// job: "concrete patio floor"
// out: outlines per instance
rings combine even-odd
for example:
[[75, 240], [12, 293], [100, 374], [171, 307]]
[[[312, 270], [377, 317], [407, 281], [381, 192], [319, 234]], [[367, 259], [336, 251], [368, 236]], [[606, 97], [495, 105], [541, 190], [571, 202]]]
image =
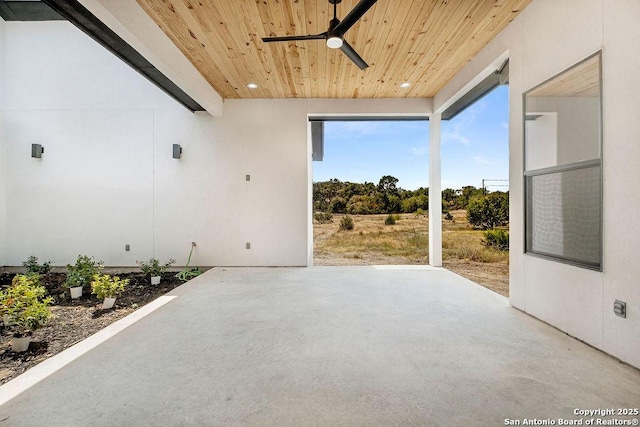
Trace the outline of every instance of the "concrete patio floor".
[[640, 372], [515, 309], [504, 298], [446, 270], [429, 268], [317, 267], [312, 268], [215, 268], [171, 293], [177, 297], [0, 407], [0, 425], [23, 426], [97, 426], [270, 425], [275, 426], [436, 425], [505, 425], [505, 419], [610, 419], [623, 417], [574, 416], [575, 409], [640, 408]]

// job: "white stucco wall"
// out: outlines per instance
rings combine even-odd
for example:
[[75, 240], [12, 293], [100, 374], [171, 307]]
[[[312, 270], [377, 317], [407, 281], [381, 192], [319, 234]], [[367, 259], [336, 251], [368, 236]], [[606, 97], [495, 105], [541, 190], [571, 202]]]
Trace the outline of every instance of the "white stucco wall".
[[[307, 145], [307, 130], [305, 104], [303, 100], [260, 100], [256, 101], [226, 100], [224, 108], [224, 118], [212, 119], [203, 115], [192, 115], [187, 111], [158, 111], [155, 119], [154, 190], [155, 239], [156, 253], [162, 258], [170, 257], [172, 248], [179, 247], [190, 248], [184, 244], [196, 240], [199, 259], [209, 265], [307, 265], [307, 195], [308, 191], [307, 158], [310, 154]], [[183, 147], [183, 157], [179, 160], [171, 159], [172, 143], [180, 143]], [[244, 248], [247, 241], [252, 249]], [[246, 181], [246, 175], [250, 175], [250, 181]]]
[[173, 108], [180, 105], [109, 52], [70, 24], [63, 21], [43, 22], [6, 22], [6, 109], [19, 110], [122, 109], [157, 108]]
[[3, 52], [5, 52], [5, 21], [0, 17], [0, 261], [5, 259], [6, 243], [6, 220], [5, 216], [6, 210], [6, 180], [7, 182], [5, 159], [4, 128], [4, 103], [5, 81], [5, 56]]
[[[605, 313], [603, 329], [603, 348], [640, 368], [640, 265], [637, 261], [640, 247], [640, 228], [620, 219], [625, 212], [638, 212], [640, 208], [640, 199], [628, 195], [640, 193], [640, 151], [637, 146], [640, 133], [640, 122], [637, 118], [637, 113], [640, 109], [640, 86], [637, 79], [640, 74], [640, 53], [637, 42], [640, 38], [640, 3], [633, 0], [603, 2], [607, 6], [603, 8], [604, 90], [603, 100], [604, 120], [604, 216], [605, 220], [604, 241], [604, 288], [603, 309]], [[626, 300], [629, 313], [626, 320], [612, 315], [612, 306], [614, 299]]]
[[[499, 55], [508, 52], [510, 59], [510, 224], [511, 228], [510, 275], [510, 303], [515, 306], [635, 366], [640, 366], [640, 267], [636, 260], [640, 242], [640, 229], [624, 219], [624, 212], [637, 212], [640, 202], [628, 195], [640, 193], [640, 151], [637, 147], [640, 124], [636, 117], [640, 107], [640, 85], [636, 82], [640, 71], [640, 52], [636, 46], [640, 36], [640, 3], [633, 0], [610, 1], [602, 0], [535, 0], [446, 87], [435, 97], [434, 108], [437, 112], [456, 93]], [[604, 249], [603, 272], [596, 272], [530, 256], [524, 254], [523, 189], [522, 93], [601, 49], [603, 53], [603, 99]], [[616, 317], [612, 311], [615, 298], [627, 302], [627, 319]]]
[[[9, 249], [2, 257], [0, 265], [18, 265], [31, 254], [63, 266], [81, 253], [93, 255], [111, 265], [135, 265], [135, 261], [153, 256], [164, 259], [172, 257], [184, 264], [193, 240], [197, 243], [193, 263], [201, 265], [307, 265], [307, 196], [308, 192], [306, 100], [258, 101], [227, 101], [224, 117], [214, 118], [205, 113], [192, 114], [70, 24], [62, 22], [32, 23], [6, 22], [7, 45], [2, 54], [7, 64], [5, 117], [6, 137], [1, 146], [6, 152], [7, 215], [2, 236]], [[41, 143], [46, 149], [42, 159], [30, 158], [30, 144]], [[182, 144], [184, 154], [179, 161], [170, 157], [173, 143]], [[125, 252], [125, 244], [131, 244], [131, 251]], [[244, 249], [248, 241], [252, 249]]]
[[525, 136], [528, 142], [526, 148], [526, 162], [525, 169], [530, 170], [541, 169], [558, 165], [558, 118], [557, 112], [537, 112], [533, 113], [540, 116], [533, 120], [526, 120], [524, 124], [525, 132]]
[[[529, 170], [600, 158], [600, 123], [599, 119], [600, 105], [600, 97], [529, 97], [527, 101], [527, 114], [536, 113], [552, 113], [552, 116], [542, 116], [533, 121], [526, 121], [527, 131], [539, 125], [545, 128], [542, 135], [535, 135], [529, 134], [527, 147], [527, 163], [526, 168]], [[549, 147], [540, 147], [535, 144], [555, 144], [554, 152], [556, 156], [550, 156], [547, 151]], [[555, 131], [555, 135], [550, 137], [550, 133]], [[552, 157], [556, 158], [551, 162]]]

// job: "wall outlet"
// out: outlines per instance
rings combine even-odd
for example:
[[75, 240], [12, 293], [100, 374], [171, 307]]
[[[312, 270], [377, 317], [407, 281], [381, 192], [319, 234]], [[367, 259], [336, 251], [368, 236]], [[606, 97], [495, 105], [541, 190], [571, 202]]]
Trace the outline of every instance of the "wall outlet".
[[125, 251], [130, 251], [130, 244], [126, 244], [125, 247]]
[[614, 305], [614, 313], [618, 316], [624, 318], [626, 318], [626, 302], [615, 300]]
[[245, 179], [247, 180], [245, 181], [250, 181], [251, 179], [251, 178], [250, 174], [246, 174]]
[[248, 241], [245, 245], [245, 246], [248, 251], [251, 247], [250, 241], [249, 243]]

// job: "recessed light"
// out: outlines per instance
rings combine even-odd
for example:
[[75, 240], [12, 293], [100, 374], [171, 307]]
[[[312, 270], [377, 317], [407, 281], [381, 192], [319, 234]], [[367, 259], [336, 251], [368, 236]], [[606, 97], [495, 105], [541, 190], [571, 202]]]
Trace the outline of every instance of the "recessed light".
[[404, 82], [400, 84], [400, 87], [403, 88], [407, 88], [411, 86], [411, 83], [409, 82]]
[[259, 86], [257, 84], [253, 83], [249, 83], [248, 85], [247, 83], [247, 87], [250, 89], [257, 89]]

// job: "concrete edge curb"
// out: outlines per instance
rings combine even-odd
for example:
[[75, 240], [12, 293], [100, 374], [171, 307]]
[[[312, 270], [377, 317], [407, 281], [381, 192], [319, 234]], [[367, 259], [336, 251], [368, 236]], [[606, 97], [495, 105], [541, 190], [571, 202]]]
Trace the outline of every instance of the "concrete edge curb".
[[119, 320], [54, 356], [47, 359], [10, 381], [0, 387], [0, 405], [3, 405], [36, 384], [78, 358], [133, 324], [177, 297], [178, 296], [162, 296]]

